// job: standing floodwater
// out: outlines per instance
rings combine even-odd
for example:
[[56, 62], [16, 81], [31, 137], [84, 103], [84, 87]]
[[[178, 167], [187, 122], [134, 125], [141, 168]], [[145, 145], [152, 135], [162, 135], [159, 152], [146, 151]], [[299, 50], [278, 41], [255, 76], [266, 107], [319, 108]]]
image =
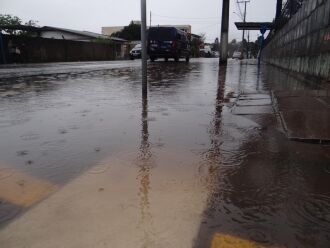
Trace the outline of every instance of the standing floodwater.
[[[288, 92], [326, 90], [290, 79], [284, 72], [268, 67], [259, 70], [255, 61], [229, 61], [228, 66], [219, 68], [217, 59], [196, 59], [189, 63], [157, 62], [148, 64], [149, 99], [141, 99], [140, 62], [120, 62], [116, 64], [92, 63], [37, 65], [33, 68], [20, 68], [20, 77], [14, 78], [15, 68], [0, 69], [0, 132], [0, 245], [6, 247], [179, 247], [330, 247], [330, 146], [326, 144], [305, 143], [289, 140], [274, 101], [272, 91], [279, 88]], [[328, 98], [324, 97], [322, 104], [327, 104]]]

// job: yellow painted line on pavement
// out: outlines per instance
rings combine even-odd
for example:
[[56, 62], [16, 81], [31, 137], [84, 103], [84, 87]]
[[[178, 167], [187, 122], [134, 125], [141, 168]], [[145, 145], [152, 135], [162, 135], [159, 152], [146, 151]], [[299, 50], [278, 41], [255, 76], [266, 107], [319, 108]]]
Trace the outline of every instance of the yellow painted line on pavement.
[[40, 179], [35, 178], [27, 174], [11, 168], [12, 167], [4, 167], [0, 166], [0, 198], [10, 203], [23, 207], [28, 207], [40, 201], [45, 198], [51, 193], [55, 191], [59, 187], [54, 184]]
[[267, 246], [262, 245], [255, 242], [227, 234], [215, 234], [213, 237], [211, 245], [211, 248], [266, 248]]

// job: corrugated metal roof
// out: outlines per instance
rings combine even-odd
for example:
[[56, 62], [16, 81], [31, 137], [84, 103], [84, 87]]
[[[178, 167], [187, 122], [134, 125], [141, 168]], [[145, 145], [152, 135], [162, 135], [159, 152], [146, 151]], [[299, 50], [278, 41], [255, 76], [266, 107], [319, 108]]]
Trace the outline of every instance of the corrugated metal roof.
[[107, 36], [107, 35], [100, 34], [88, 31], [81, 31], [70, 29], [54, 27], [50, 26], [38, 27], [22, 25], [0, 25], [0, 29], [18, 30], [29, 31], [37, 32], [50, 31], [58, 31], [65, 32], [82, 36], [95, 39], [99, 38], [104, 39], [108, 39], [119, 42], [126, 42], [126, 40], [120, 38]]

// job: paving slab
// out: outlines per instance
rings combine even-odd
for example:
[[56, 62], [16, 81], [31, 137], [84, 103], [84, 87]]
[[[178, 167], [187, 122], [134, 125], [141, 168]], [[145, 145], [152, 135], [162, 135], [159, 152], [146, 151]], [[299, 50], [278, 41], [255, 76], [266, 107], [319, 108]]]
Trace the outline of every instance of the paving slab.
[[276, 96], [279, 97], [292, 97], [296, 96], [299, 97], [304, 96], [321, 97], [329, 97], [330, 95], [330, 91], [328, 90], [320, 89], [318, 90], [304, 90], [286, 91], [288, 90], [282, 91], [275, 91]]
[[280, 111], [286, 111], [295, 110], [308, 111], [321, 109], [326, 107], [326, 105], [318, 100], [314, 97], [306, 96], [302, 96], [298, 97], [281, 97], [277, 98], [277, 100]]
[[239, 115], [251, 115], [264, 114], [268, 114], [273, 112], [272, 106], [236, 106], [233, 111], [234, 114]]
[[288, 132], [288, 136], [290, 139], [305, 140], [330, 140], [330, 128], [329, 124], [330, 122], [330, 118], [329, 111], [325, 109], [321, 110], [306, 111], [308, 110], [300, 111], [299, 110], [285, 111], [281, 112], [282, 117]]
[[239, 99], [245, 100], [250, 99], [270, 99], [270, 96], [267, 94], [262, 94], [257, 93], [253, 94], [246, 94], [240, 95]]
[[239, 100], [237, 103], [238, 106], [256, 106], [271, 105], [271, 103], [272, 103], [270, 98], [266, 98], [262, 99], [259, 99]]

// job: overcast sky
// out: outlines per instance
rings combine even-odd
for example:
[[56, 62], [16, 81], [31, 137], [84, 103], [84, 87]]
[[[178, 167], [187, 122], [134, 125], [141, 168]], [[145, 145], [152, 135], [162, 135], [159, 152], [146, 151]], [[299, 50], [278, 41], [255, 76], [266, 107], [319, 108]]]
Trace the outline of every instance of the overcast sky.
[[[126, 25], [132, 20], [140, 20], [140, 0], [39, 0], [0, 0], [0, 14], [11, 14], [20, 17], [24, 22], [30, 20], [37, 20], [40, 26], [53, 26], [81, 30], [86, 30], [101, 33], [101, 26], [117, 26]], [[147, 0], [148, 22], [149, 24], [149, 12], [152, 11], [152, 25], [181, 24], [188, 24], [192, 25], [192, 32], [198, 34], [205, 33], [208, 41], [210, 42], [220, 35], [221, 13], [222, 0]], [[276, 0], [252, 0], [247, 5], [247, 21], [272, 21], [275, 15], [275, 10]], [[230, 16], [230, 40], [235, 38], [241, 40], [242, 32], [235, 29], [234, 22], [240, 21], [238, 5], [235, 0], [231, 0]], [[258, 31], [251, 33], [251, 39], [256, 39]], [[244, 5], [241, 3], [241, 10], [244, 11]]]

